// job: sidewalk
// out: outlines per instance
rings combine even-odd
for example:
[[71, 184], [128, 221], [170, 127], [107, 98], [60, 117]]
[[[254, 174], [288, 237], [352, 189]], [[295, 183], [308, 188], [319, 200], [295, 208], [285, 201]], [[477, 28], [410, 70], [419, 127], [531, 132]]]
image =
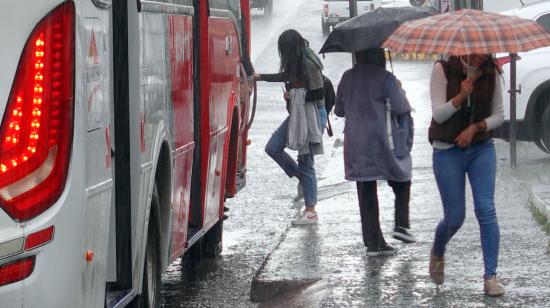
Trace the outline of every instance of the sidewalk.
[[[272, 251], [256, 274], [251, 286], [251, 300], [261, 302], [260, 307], [352, 307], [433, 306], [437, 307], [460, 306], [547, 306], [550, 302], [550, 265], [549, 236], [533, 217], [528, 204], [530, 191], [509, 169], [504, 152], [508, 145], [496, 141], [499, 164], [496, 198], [497, 212], [501, 230], [501, 245], [498, 274], [508, 293], [502, 298], [490, 298], [483, 295], [483, 267], [478, 224], [474, 214], [471, 195], [468, 188], [467, 216], [464, 225], [447, 247], [446, 283], [439, 288], [432, 284], [428, 275], [429, 253], [436, 225], [443, 215], [439, 195], [431, 167], [431, 148], [426, 137], [428, 121], [425, 114], [416, 114], [415, 118], [416, 132], [413, 153], [413, 181], [411, 201], [411, 230], [417, 238], [417, 243], [406, 245], [392, 238], [393, 220], [393, 194], [386, 182], [379, 182], [378, 194], [380, 203], [381, 225], [387, 242], [400, 250], [396, 256], [375, 258], [366, 256], [366, 249], [363, 245], [355, 184], [344, 180], [342, 144], [343, 120], [331, 117], [335, 136], [325, 140], [325, 154], [317, 160], [319, 183], [319, 202], [317, 208], [320, 219], [318, 225], [302, 227], [287, 227], [278, 246]], [[423, 102], [424, 106], [412, 106], [418, 110], [427, 110], [429, 102]], [[295, 204], [297, 214], [304, 202], [299, 202]], [[428, 93], [412, 93], [421, 97]]]

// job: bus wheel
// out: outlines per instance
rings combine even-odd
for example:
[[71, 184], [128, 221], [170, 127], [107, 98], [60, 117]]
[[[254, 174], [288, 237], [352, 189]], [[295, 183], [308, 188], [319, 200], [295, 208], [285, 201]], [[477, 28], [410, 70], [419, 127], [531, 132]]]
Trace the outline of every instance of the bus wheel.
[[206, 258], [213, 258], [217, 257], [221, 254], [222, 250], [222, 242], [223, 224], [223, 220], [220, 220], [208, 231], [203, 240], [203, 253]]
[[217, 257], [221, 254], [222, 248], [222, 240], [223, 224], [223, 220], [220, 220], [197, 242], [191, 246], [189, 250], [186, 253], [186, 257], [193, 261], [200, 261], [205, 259], [209, 259]]
[[549, 153], [550, 153], [550, 104], [548, 104], [545, 109], [544, 113], [542, 115], [540, 129], [541, 129], [540, 134], [540, 142], [537, 142], [537, 144], [544, 152]]
[[160, 261], [159, 257], [160, 253], [158, 244], [159, 240], [159, 201], [157, 188], [155, 183], [151, 203], [150, 216], [148, 228], [146, 250], [145, 254], [143, 278], [142, 292], [137, 299], [137, 307], [142, 308], [152, 308], [160, 306], [161, 292], [161, 284]]

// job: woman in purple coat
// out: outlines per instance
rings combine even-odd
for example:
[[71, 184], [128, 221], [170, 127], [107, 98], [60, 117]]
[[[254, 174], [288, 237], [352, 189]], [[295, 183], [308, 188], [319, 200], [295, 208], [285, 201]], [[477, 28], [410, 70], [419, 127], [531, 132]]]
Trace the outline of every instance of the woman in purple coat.
[[363, 240], [366, 247], [368, 256], [391, 255], [396, 253], [396, 249], [387, 244], [381, 231], [379, 220], [379, 208], [377, 194], [377, 180], [387, 180], [395, 194], [395, 224], [393, 237], [406, 243], [415, 242], [415, 238], [408, 232], [409, 224], [409, 205], [412, 163], [410, 153], [410, 147], [404, 151], [397, 151], [398, 142], [394, 143], [388, 136], [386, 121], [386, 102], [390, 103], [392, 120], [411, 112], [411, 107], [396, 77], [385, 69], [386, 61], [383, 49], [377, 48], [355, 53], [357, 64], [344, 73], [338, 86], [336, 103], [334, 109], [337, 116], [346, 118], [344, 133], [344, 150], [345, 176], [347, 180], [356, 181], [362, 226]]

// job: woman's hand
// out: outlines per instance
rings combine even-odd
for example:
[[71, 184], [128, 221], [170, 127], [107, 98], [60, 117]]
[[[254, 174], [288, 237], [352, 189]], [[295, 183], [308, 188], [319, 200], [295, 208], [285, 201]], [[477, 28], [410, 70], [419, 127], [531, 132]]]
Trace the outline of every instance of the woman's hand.
[[464, 100], [472, 93], [474, 88], [473, 83], [473, 81], [469, 79], [466, 79], [461, 82], [461, 89], [459, 93], [452, 99], [452, 103], [456, 110], [457, 109], [458, 109]]
[[470, 125], [466, 128], [456, 137], [454, 141], [459, 147], [464, 148], [468, 147], [471, 143], [475, 135], [480, 131], [480, 127], [476, 124], [475, 123]]
[[290, 93], [285, 91], [283, 94], [283, 97], [285, 101], [288, 101], [290, 98]]
[[465, 98], [470, 95], [473, 91], [474, 87], [473, 85], [473, 81], [470, 79], [466, 79], [461, 82], [461, 86], [460, 95], [464, 97]]
[[261, 75], [257, 73], [254, 73], [253, 76], [254, 81], [261, 81]]

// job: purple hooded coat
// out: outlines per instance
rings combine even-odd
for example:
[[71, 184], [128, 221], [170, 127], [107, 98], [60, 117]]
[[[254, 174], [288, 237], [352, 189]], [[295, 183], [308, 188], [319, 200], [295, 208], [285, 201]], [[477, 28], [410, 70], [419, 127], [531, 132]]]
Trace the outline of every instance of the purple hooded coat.
[[386, 128], [386, 116], [385, 97], [383, 89], [385, 80], [389, 77], [387, 90], [392, 110], [392, 116], [397, 116], [410, 112], [411, 108], [403, 90], [399, 87], [395, 76], [386, 70], [374, 65], [358, 63], [353, 68], [346, 71], [343, 75], [338, 86], [337, 95], [334, 111], [337, 116], [346, 118], [344, 132], [344, 152], [345, 176], [346, 180], [363, 182], [378, 180], [388, 180], [400, 182], [405, 182], [411, 180], [412, 163], [410, 153], [398, 158], [389, 146]]

